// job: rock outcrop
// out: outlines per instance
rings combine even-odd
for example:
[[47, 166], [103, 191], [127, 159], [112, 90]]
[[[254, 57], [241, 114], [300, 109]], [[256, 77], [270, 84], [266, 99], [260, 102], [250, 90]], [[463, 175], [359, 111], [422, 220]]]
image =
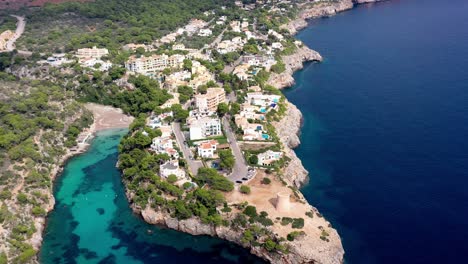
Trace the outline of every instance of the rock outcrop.
[[338, 1], [327, 1], [311, 3], [303, 4], [301, 7], [302, 11], [300, 12], [298, 17], [287, 24], [281, 26], [281, 28], [287, 29], [291, 34], [296, 34], [300, 30], [307, 26], [307, 20], [316, 18], [325, 17], [329, 17], [337, 14], [337, 13], [352, 9], [356, 4], [363, 4], [383, 1], [385, 0], [340, 0]]
[[298, 70], [303, 68], [303, 63], [309, 61], [322, 61], [322, 56], [317, 52], [311, 49], [304, 45], [299, 46], [295, 53], [291, 55], [283, 56], [282, 59], [285, 65], [285, 71], [279, 74], [275, 73], [271, 73], [268, 83], [269, 84], [279, 89], [292, 86], [295, 82], [293, 77], [293, 73]]
[[[329, 242], [324, 242], [317, 238], [312, 238], [308, 236], [297, 239], [291, 242], [284, 242], [289, 247], [289, 253], [285, 254], [274, 252], [270, 252], [259, 246], [250, 246], [250, 252], [255, 255], [260, 257], [274, 264], [281, 264], [285, 263], [292, 264], [315, 263], [328, 264], [339, 264], [343, 262], [344, 251], [338, 234], [335, 229], [330, 229], [328, 238]], [[223, 226], [216, 226], [202, 223], [200, 219], [194, 217], [184, 220], [180, 220], [173, 218], [167, 213], [155, 210], [148, 207], [140, 212], [145, 221], [151, 224], [161, 225], [175, 230], [193, 235], [208, 235], [226, 240], [240, 245], [245, 247], [249, 247], [242, 242], [242, 236], [243, 230], [233, 230], [232, 228]], [[321, 224], [325, 226], [330, 224], [324, 219], [320, 217]], [[316, 209], [310, 206], [311, 211], [316, 212]]]

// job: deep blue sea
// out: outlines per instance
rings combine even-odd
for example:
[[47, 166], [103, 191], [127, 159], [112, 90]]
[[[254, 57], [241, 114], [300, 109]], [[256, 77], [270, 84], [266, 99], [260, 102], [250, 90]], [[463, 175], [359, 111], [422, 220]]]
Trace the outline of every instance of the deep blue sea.
[[468, 0], [441, 1], [437, 0], [407, 0], [365, 5], [330, 18], [311, 21], [309, 27], [299, 33], [298, 38], [325, 57], [324, 63], [308, 65], [295, 75], [297, 85], [285, 92], [290, 101], [297, 105], [304, 114], [304, 125], [301, 138], [302, 144], [296, 151], [310, 173], [310, 183], [302, 189], [309, 202], [315, 206], [333, 223], [342, 237], [346, 253], [346, 262], [354, 264], [385, 263], [467, 263], [468, 255]]

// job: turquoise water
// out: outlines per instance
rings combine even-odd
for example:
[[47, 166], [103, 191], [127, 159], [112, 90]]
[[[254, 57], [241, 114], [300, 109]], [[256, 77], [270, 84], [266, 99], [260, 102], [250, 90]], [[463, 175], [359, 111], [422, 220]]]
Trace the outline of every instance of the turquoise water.
[[146, 224], [138, 216], [133, 214], [125, 197], [123, 186], [120, 180], [120, 173], [115, 166], [117, 159], [117, 146], [121, 138], [127, 131], [123, 130], [108, 130], [98, 134], [87, 152], [70, 160], [66, 165], [62, 174], [56, 181], [54, 194], [56, 201], [55, 209], [49, 215], [45, 233], [43, 246], [40, 253], [40, 261], [45, 264], [52, 263], [163, 263], [249, 263], [260, 262], [260, 260], [250, 255], [246, 250], [227, 242], [205, 236], [192, 236]]
[[324, 63], [308, 65], [294, 76], [298, 84], [284, 93], [304, 113], [304, 125], [297, 153], [310, 173], [310, 184], [301, 189], [310, 203], [317, 207], [338, 230], [344, 244], [346, 262], [351, 264], [440, 263], [467, 263], [468, 252], [468, 0], [441, 1], [437, 0], [385, 1], [374, 5], [364, 5], [330, 18], [314, 20], [297, 37], [324, 56]]

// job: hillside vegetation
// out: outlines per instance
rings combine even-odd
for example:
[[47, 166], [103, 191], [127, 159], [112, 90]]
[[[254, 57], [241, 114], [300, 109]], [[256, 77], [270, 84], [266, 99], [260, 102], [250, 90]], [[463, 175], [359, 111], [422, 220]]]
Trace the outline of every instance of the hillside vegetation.
[[0, 144], [0, 243], [4, 248], [0, 254], [0, 259], [7, 257], [11, 263], [25, 263], [35, 256], [38, 241], [34, 238], [36, 233], [40, 234], [41, 223], [44, 223], [47, 210], [51, 208], [52, 179], [68, 150], [66, 148], [76, 144], [77, 133], [92, 123], [92, 116], [72, 99], [72, 94], [65, 92], [63, 88], [46, 81], [17, 81], [15, 78], [2, 73], [0, 79]]
[[157, 1], [147, 0], [126, 1], [122, 0], [98, 0], [94, 2], [82, 3], [71, 2], [58, 5], [47, 5], [36, 11], [27, 12], [28, 26], [24, 35], [17, 44], [20, 49], [27, 49], [33, 51], [55, 51], [60, 50], [69, 51], [79, 47], [96, 45], [105, 46], [110, 49], [117, 49], [123, 44], [135, 42], [140, 43], [150, 43], [155, 39], [187, 23], [190, 19], [200, 17], [204, 11], [218, 9], [222, 5], [230, 4], [226, 0], [199, 0], [195, 1], [175, 0], [161, 0]]

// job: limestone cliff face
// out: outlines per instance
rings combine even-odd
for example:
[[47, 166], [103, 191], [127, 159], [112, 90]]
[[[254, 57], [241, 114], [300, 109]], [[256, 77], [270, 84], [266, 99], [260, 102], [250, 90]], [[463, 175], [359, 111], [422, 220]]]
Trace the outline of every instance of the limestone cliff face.
[[337, 14], [338, 13], [351, 9], [355, 6], [353, 5], [385, 1], [383, 0], [341, 0], [337, 1], [329, 1], [317, 2], [311, 5], [306, 5], [305, 3], [302, 7], [302, 10], [299, 15], [296, 19], [287, 24], [281, 27], [289, 30], [291, 34], [296, 34], [300, 30], [307, 26], [307, 20], [316, 18], [325, 17], [329, 17]]
[[[261, 247], [250, 246], [250, 252], [255, 255], [260, 257], [274, 264], [299, 264], [310, 263], [333, 264], [338, 264], [343, 263], [343, 259], [344, 251], [338, 234], [335, 229], [330, 229], [329, 242], [324, 242], [316, 237], [308, 236], [303, 238], [299, 238], [291, 242], [284, 242], [289, 247], [289, 253], [285, 254], [268, 251]], [[141, 211], [141, 215], [145, 221], [151, 224], [161, 225], [182, 232], [194, 235], [208, 235], [226, 240], [240, 245], [244, 247], [249, 247], [249, 245], [243, 244], [241, 241], [243, 230], [234, 230], [229, 227], [220, 226], [214, 227], [213, 225], [203, 224], [199, 219], [194, 217], [184, 220], [180, 220], [171, 217], [168, 213], [161, 211], [157, 211], [151, 208], [147, 208]], [[324, 226], [330, 224], [324, 219], [322, 219]], [[316, 211], [314, 207], [310, 207], [312, 211]]]
[[301, 185], [307, 181], [308, 171], [304, 168], [300, 159], [296, 155], [293, 149], [300, 144], [299, 135], [302, 122], [302, 114], [297, 107], [289, 102], [287, 102], [287, 111], [284, 117], [280, 121], [273, 124], [284, 148], [285, 155], [291, 159], [287, 166], [283, 169], [283, 178], [288, 184], [299, 188]]
[[279, 89], [292, 86], [295, 82], [295, 81], [292, 75], [296, 71], [303, 68], [303, 63], [307, 61], [322, 61], [322, 56], [317, 52], [308, 48], [307, 46], [303, 45], [298, 48], [294, 54], [281, 57], [286, 67], [285, 71], [279, 74], [275, 73], [271, 73], [268, 83], [269, 84]]

